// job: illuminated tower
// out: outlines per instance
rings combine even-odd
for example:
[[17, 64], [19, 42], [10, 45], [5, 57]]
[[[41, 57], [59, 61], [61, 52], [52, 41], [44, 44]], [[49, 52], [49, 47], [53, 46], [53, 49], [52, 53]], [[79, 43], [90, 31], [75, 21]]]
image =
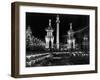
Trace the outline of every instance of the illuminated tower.
[[68, 49], [74, 49], [75, 48], [75, 44], [74, 31], [72, 29], [72, 23], [70, 23], [70, 30], [68, 32], [67, 44], [68, 46], [67, 45]]
[[84, 35], [83, 40], [83, 44], [82, 42], [83, 47], [85, 50], [89, 49], [89, 42], [88, 35]]
[[58, 50], [59, 48], [59, 26], [60, 20], [59, 19], [59, 15], [57, 15], [56, 20], [57, 26], [56, 30], [57, 28], [56, 33], [56, 44]]
[[54, 39], [53, 32], [54, 31], [52, 27], [51, 26], [51, 19], [49, 19], [49, 27], [45, 29], [47, 33], [47, 35], [45, 37], [46, 44], [45, 47], [48, 48], [53, 48]]
[[28, 28], [26, 30], [26, 45], [28, 46], [33, 45], [32, 39], [33, 41], [32, 36], [32, 31], [30, 26], [28, 26]]

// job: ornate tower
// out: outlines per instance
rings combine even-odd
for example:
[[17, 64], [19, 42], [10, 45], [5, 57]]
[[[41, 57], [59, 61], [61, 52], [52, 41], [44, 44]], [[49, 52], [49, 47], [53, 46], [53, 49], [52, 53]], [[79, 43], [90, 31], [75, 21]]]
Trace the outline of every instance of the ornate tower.
[[32, 37], [32, 33], [31, 28], [29, 25], [28, 28], [26, 30], [26, 45], [28, 46], [33, 45], [32, 39], [33, 41]]
[[47, 34], [45, 37], [46, 44], [45, 47], [48, 48], [53, 48], [54, 43], [53, 45], [54, 41], [53, 31], [54, 31], [52, 27], [51, 26], [51, 19], [49, 19], [49, 27], [44, 30], [48, 33]]
[[89, 49], [89, 42], [88, 35], [84, 35], [82, 44], [84, 49], [86, 50]]
[[59, 48], [59, 26], [60, 20], [59, 19], [59, 15], [57, 15], [56, 20], [57, 27], [56, 30], [57, 28], [56, 33], [56, 44], [58, 50]]
[[75, 48], [75, 44], [74, 31], [72, 29], [72, 23], [70, 23], [70, 30], [68, 32], [67, 44], [68, 46], [67, 45], [68, 49], [74, 49]]

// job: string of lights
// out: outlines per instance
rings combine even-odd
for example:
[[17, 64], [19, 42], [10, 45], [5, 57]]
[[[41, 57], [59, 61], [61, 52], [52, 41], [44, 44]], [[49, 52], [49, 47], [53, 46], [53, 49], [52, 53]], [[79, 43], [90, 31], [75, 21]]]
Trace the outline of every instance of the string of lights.
[[[73, 32], [74, 34], [79, 33], [80, 33], [85, 30], [89, 28], [88, 26], [85, 27], [79, 30]], [[69, 35], [64, 35], [64, 37], [68, 36]]]
[[81, 32], [90, 27], [87, 26], [83, 28], [74, 32], [74, 34], [77, 33]]

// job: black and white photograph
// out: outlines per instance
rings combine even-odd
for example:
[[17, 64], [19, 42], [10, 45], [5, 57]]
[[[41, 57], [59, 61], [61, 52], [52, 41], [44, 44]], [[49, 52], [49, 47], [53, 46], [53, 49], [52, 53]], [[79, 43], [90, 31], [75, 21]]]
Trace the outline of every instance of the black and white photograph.
[[48, 76], [76, 74], [91, 73], [97, 73], [97, 7], [90, 6], [68, 5], [49, 4], [20, 2], [16, 2], [12, 4], [12, 76], [17, 77], [31, 77]]
[[89, 50], [90, 44], [89, 46], [90, 40], [89, 31], [90, 25], [89, 21], [90, 17], [89, 15], [85, 15], [71, 14], [59, 14], [43, 13], [27, 12], [25, 13], [26, 23], [26, 58], [26, 67], [36, 67], [51, 66], [74, 65], [82, 65], [89, 64], [90, 62], [89, 57], [90, 59], [90, 48]]

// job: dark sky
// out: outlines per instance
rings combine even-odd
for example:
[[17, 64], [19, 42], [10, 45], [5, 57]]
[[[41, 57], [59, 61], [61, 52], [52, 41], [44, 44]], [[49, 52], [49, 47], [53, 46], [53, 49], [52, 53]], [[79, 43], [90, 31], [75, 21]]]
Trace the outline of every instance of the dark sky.
[[[27, 12], [26, 15], [26, 29], [29, 25], [31, 27], [33, 35], [38, 38], [44, 40], [45, 40], [45, 37], [46, 33], [45, 28], [47, 28], [49, 23], [49, 19], [53, 20], [51, 21], [52, 23], [52, 27], [54, 30], [53, 34], [56, 39], [56, 18], [57, 14], [53, 14], [41, 13], [31, 13]], [[62, 36], [65, 35], [66, 35], [68, 30], [69, 30], [70, 26], [69, 28], [69, 23], [72, 23], [73, 27], [73, 29], [74, 31], [79, 30], [87, 26], [89, 26], [89, 15], [73, 15], [69, 14], [71, 15], [65, 14], [59, 14], [60, 20], [60, 39], [61, 43], [64, 37]], [[88, 34], [89, 34], [89, 30], [88, 32], [85, 33]]]

